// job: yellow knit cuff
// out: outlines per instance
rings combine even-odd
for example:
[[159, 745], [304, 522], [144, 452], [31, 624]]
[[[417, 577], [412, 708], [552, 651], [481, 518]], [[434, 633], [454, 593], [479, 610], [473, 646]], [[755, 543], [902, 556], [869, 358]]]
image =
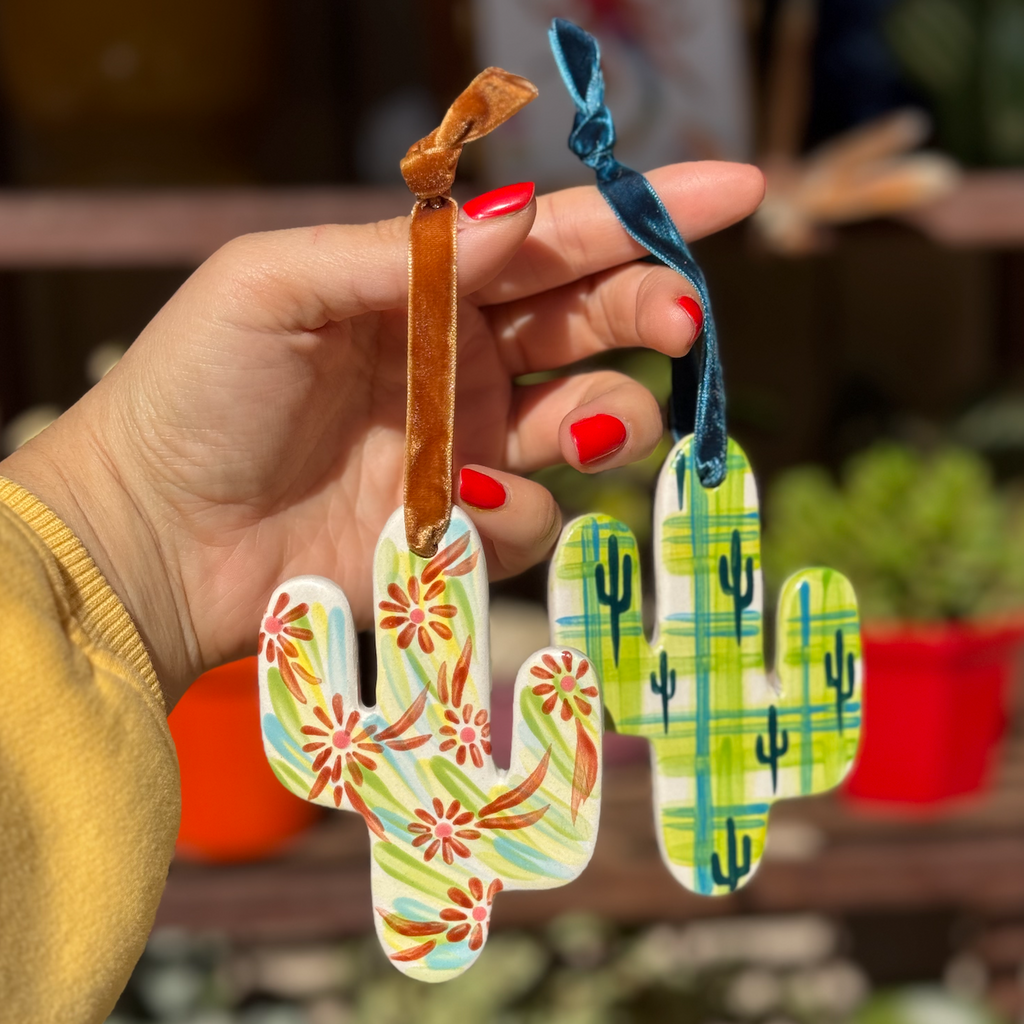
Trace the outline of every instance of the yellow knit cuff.
[[146, 648], [126, 608], [107, 582], [77, 536], [54, 512], [18, 484], [0, 476], [0, 503], [12, 511], [45, 545], [56, 561], [64, 594], [71, 614], [91, 640], [124, 659], [143, 680], [164, 707], [163, 694]]

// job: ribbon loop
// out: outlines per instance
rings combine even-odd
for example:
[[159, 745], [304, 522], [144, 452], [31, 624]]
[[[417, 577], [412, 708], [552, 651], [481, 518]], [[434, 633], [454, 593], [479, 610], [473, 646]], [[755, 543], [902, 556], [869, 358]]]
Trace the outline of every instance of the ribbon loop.
[[452, 104], [438, 128], [411, 146], [401, 164], [402, 175], [416, 198], [411, 218], [409, 248], [410, 283], [409, 292], [406, 439], [404, 490], [406, 537], [410, 549], [422, 557], [432, 557], [449, 525], [452, 507], [452, 474], [457, 335], [457, 204], [450, 194], [463, 146], [498, 127], [537, 95], [537, 89], [525, 79], [493, 66], [480, 73]]
[[[557, 66], [577, 109], [568, 145], [583, 162], [595, 170], [598, 189], [630, 236], [657, 258], [687, 279], [699, 294], [704, 311], [703, 361], [694, 414], [692, 400], [674, 390], [670, 408], [670, 425], [677, 440], [691, 431], [695, 434], [694, 450], [699, 479], [705, 488], [717, 487], [725, 479], [727, 446], [724, 387], [718, 352], [717, 333], [705, 277], [663, 203], [646, 177], [620, 163], [614, 158], [615, 132], [612, 116], [604, 102], [604, 82], [600, 62], [600, 50], [596, 39], [571, 22], [555, 18], [548, 35]], [[673, 378], [677, 382], [687, 375], [678, 373], [674, 359]]]
[[577, 108], [573, 128], [569, 137], [569, 147], [582, 162], [596, 171], [599, 180], [607, 180], [614, 176], [617, 164], [612, 153], [616, 140], [614, 124], [609, 111], [604, 102], [604, 82], [600, 67], [600, 53], [596, 41], [588, 34], [579, 31], [567, 33], [561, 40], [561, 49], [553, 45], [555, 58], [564, 81]]
[[401, 172], [410, 190], [421, 200], [448, 196], [454, 183], [458, 162], [464, 145], [485, 136], [503, 123], [537, 96], [536, 87], [526, 79], [496, 67], [489, 67], [478, 74], [450, 106], [438, 128], [411, 146], [400, 164]]

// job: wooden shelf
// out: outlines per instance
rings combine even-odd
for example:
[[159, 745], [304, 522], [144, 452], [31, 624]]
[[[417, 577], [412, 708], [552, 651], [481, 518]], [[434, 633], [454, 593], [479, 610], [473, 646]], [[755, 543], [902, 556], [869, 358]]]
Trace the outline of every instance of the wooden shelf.
[[52, 267], [149, 266], [195, 266], [232, 238], [249, 232], [332, 223], [364, 223], [409, 213], [413, 198], [406, 188], [352, 188], [191, 190], [136, 192], [98, 191], [62, 192], [0, 191], [0, 267], [11, 269]]
[[934, 241], [945, 246], [995, 249], [1024, 247], [1024, 170], [978, 171], [965, 174], [960, 186], [948, 196], [928, 206], [905, 215], [901, 219], [917, 228]]
[[[0, 268], [192, 266], [198, 264], [229, 239], [248, 232], [331, 223], [364, 223], [408, 213], [412, 199], [406, 188], [328, 187], [320, 188], [247, 188], [156, 191], [0, 191]], [[1024, 171], [969, 172], [956, 192], [938, 202], [900, 218], [940, 244], [957, 247], [1024, 247]]]

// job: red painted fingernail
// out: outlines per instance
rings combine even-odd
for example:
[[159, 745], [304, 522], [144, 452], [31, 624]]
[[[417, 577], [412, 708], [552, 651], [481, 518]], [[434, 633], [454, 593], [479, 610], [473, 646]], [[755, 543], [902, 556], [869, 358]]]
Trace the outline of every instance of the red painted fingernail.
[[536, 185], [532, 182], [523, 182], [506, 186], [483, 194], [465, 203], [463, 209], [471, 219], [480, 220], [512, 214], [526, 207], [533, 199]]
[[624, 446], [627, 436], [625, 424], [617, 417], [605, 414], [600, 414], [577, 421], [571, 425], [570, 430], [580, 463], [585, 466], [607, 457]]
[[682, 296], [677, 301], [678, 304], [692, 321], [694, 325], [694, 339], [698, 338], [702, 330], [704, 319], [703, 312], [699, 303], [689, 296]]
[[476, 508], [484, 510], [492, 510], [502, 507], [508, 499], [508, 494], [503, 485], [494, 479], [478, 471], [468, 468], [463, 468], [460, 472], [459, 492], [461, 500]]

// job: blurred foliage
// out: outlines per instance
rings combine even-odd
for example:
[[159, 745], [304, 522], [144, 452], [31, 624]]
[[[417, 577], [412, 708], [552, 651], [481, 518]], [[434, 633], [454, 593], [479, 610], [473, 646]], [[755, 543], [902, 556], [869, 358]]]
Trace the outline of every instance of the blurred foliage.
[[843, 571], [853, 581], [865, 620], [942, 621], [986, 618], [1024, 609], [1024, 506], [1016, 492], [996, 489], [987, 463], [967, 450], [946, 447], [928, 455], [896, 444], [880, 444], [852, 458], [845, 468], [841, 487], [820, 467], [800, 467], [780, 476], [768, 496], [763, 560], [771, 584], [778, 587], [791, 572], [809, 565], [826, 565]]
[[374, 935], [311, 945], [238, 945], [174, 929], [157, 929], [109, 1024], [138, 1024], [155, 1021], [182, 1024], [448, 1024], [454, 1019], [462, 1024], [720, 1024], [996, 1024], [979, 1004], [937, 987], [908, 989], [874, 995], [865, 972], [841, 952], [846, 943], [840, 923], [818, 914], [739, 916], [630, 928], [588, 913], [566, 913], [533, 930], [495, 932], [472, 969], [449, 983], [427, 986], [397, 972], [385, 957]]
[[498, 931], [490, 938], [476, 965], [462, 976], [442, 985], [425, 985], [401, 974], [387, 961], [374, 936], [304, 947], [231, 947], [180, 931], [157, 930], [109, 1024], [140, 1024], [144, 1021], [176, 1021], [191, 1024], [448, 1024], [456, 1015], [459, 1024], [638, 1024], [657, 1021], [696, 1024], [775, 1020], [796, 1024], [844, 1024], [870, 994], [867, 978], [855, 964], [839, 956], [840, 929], [834, 922], [816, 915], [722, 919], [630, 929], [590, 914], [572, 912], [531, 931]]
[[903, 990], [883, 993], [870, 1001], [854, 1019], [853, 1024], [936, 1024], [999, 1024], [998, 1019], [980, 1005], [965, 998], [956, 998], [941, 990], [924, 987], [914, 987]]
[[963, 163], [973, 166], [1024, 164], [1024, 0], [901, 0], [889, 15], [886, 32], [891, 46], [906, 73], [929, 96], [936, 119], [939, 143]]
[[[641, 545], [646, 544], [651, 536], [652, 498], [655, 481], [673, 442], [667, 433], [653, 453], [646, 459], [631, 465], [594, 474], [582, 473], [564, 464], [543, 469], [532, 476], [551, 491], [568, 519], [587, 513], [598, 512], [610, 515], [624, 523], [632, 530]], [[671, 389], [670, 361], [666, 356], [647, 350], [629, 350], [586, 361], [578, 369], [614, 369], [640, 383], [652, 393], [662, 407], [666, 405]], [[517, 383], [535, 383], [554, 378], [557, 374], [536, 374], [520, 379]]]

